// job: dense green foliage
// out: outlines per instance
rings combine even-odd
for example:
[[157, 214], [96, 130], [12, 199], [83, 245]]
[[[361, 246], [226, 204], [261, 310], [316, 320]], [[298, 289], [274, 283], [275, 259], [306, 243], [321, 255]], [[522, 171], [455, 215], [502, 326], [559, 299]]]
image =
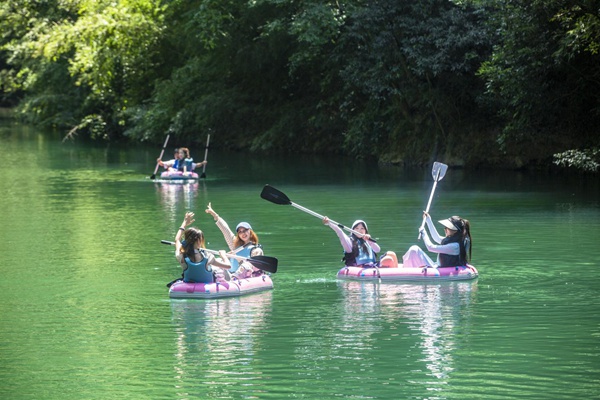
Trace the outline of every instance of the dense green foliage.
[[[498, 141], [508, 154], [518, 154], [524, 161], [545, 154], [561, 152], [574, 146], [583, 148], [598, 147], [599, 143], [600, 111], [600, 57], [598, 46], [600, 42], [600, 5], [597, 1], [567, 2], [555, 0], [537, 0], [526, 2], [499, 0], [496, 5], [495, 19], [491, 20], [500, 36], [496, 41], [492, 57], [482, 65], [481, 74], [485, 79], [488, 94], [492, 95], [492, 104], [502, 118], [502, 132]], [[564, 161], [568, 153], [556, 156]], [[576, 165], [576, 163], [558, 162], [564, 165]]]
[[181, 143], [202, 142], [210, 131], [215, 145], [254, 151], [336, 152], [394, 162], [419, 163], [440, 159], [455, 165], [504, 164], [518, 166], [534, 163], [550, 164], [555, 153], [557, 164], [588, 168], [593, 164], [577, 162], [585, 155], [593, 163], [598, 161], [600, 114], [600, 7], [597, 1], [516, 0], [380, 0], [376, 1], [258, 0], [244, 2], [229, 0], [63, 0], [59, 1], [5, 0], [0, 6], [0, 82], [5, 106], [17, 105], [17, 114], [29, 121], [59, 129], [70, 135], [80, 134], [96, 138], [161, 141], [167, 131]]

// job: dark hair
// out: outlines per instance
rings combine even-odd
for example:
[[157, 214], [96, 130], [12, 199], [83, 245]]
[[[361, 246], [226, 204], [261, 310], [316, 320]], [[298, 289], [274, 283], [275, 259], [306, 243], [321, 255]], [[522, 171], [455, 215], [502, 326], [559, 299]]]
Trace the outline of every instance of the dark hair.
[[185, 240], [182, 243], [181, 252], [188, 257], [192, 257], [194, 253], [194, 246], [197, 240], [200, 239], [200, 245], [203, 249], [205, 246], [205, 240], [204, 235], [202, 231], [193, 227], [189, 227], [191, 228], [186, 229], [184, 233]]
[[[353, 239], [352, 242], [352, 247], [353, 245], [352, 253], [354, 257], [358, 256], [359, 252], [358, 245], [359, 247], [359, 240], [357, 239], [361, 239], [355, 234], [353, 233], [350, 234]], [[369, 249], [368, 248], [368, 244], [366, 240], [363, 240], [361, 244], [360, 244], [364, 252], [368, 253]], [[363, 225], [365, 229], [365, 233], [368, 234], [368, 229], [365, 224], [366, 223], [361, 222], [355, 225], [354, 225], [352, 229], [357, 226], [359, 225]]]
[[190, 156], [189, 149], [184, 147], [180, 148], [179, 150], [184, 152], [185, 159], [186, 158], [190, 158]]
[[458, 216], [451, 216], [450, 221], [458, 228], [458, 232], [461, 236], [460, 245], [460, 258], [468, 263], [471, 259], [472, 247], [472, 241], [470, 231], [470, 222], [466, 219], [464, 219]]

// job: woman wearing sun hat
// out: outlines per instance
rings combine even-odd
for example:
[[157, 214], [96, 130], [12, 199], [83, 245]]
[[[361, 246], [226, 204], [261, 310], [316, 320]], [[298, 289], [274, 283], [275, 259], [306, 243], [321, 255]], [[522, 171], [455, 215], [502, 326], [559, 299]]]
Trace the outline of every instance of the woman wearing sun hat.
[[445, 267], [464, 266], [471, 260], [471, 244], [470, 225], [469, 221], [458, 216], [454, 216], [437, 222], [444, 226], [445, 233], [445, 237], [441, 237], [438, 233], [429, 214], [425, 211], [424, 216], [433, 240], [436, 244], [432, 243], [425, 229], [421, 227], [419, 231], [428, 251], [438, 253], [437, 262], [433, 261], [420, 247], [415, 245], [410, 247], [403, 257], [403, 266], [408, 267], [419, 267], [423, 266], [436, 267]]
[[[226, 222], [214, 211], [209, 203], [205, 212], [211, 215], [214, 219], [217, 225], [223, 234], [230, 250], [239, 256], [248, 258], [258, 256], [264, 254], [257, 235], [253, 230], [251, 226], [248, 222], [240, 222], [236, 227], [236, 234], [233, 233]], [[230, 260], [232, 266], [231, 271], [234, 277], [241, 279], [259, 275], [264, 272], [254, 267], [248, 261], [239, 262], [234, 259]]]
[[339, 226], [331, 222], [328, 218], [324, 216], [323, 223], [335, 231], [340, 241], [345, 253], [342, 261], [344, 261], [346, 266], [352, 266], [375, 267], [377, 260], [377, 254], [380, 250], [380, 246], [375, 242], [369, 240], [371, 237], [368, 232], [368, 228], [366, 222], [362, 220], [357, 220], [352, 224], [351, 229], [360, 233], [362, 235], [357, 235], [353, 233], [346, 235]]

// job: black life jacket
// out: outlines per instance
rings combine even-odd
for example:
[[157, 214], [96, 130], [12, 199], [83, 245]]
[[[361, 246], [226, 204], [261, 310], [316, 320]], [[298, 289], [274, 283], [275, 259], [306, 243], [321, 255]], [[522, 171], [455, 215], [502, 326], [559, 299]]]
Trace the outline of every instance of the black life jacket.
[[459, 243], [459, 255], [452, 255], [440, 253], [438, 257], [439, 267], [446, 267], [463, 266], [467, 263], [465, 259], [460, 255], [466, 254], [463, 241], [460, 232], [449, 237], [445, 237], [442, 241], [442, 245], [453, 243]]

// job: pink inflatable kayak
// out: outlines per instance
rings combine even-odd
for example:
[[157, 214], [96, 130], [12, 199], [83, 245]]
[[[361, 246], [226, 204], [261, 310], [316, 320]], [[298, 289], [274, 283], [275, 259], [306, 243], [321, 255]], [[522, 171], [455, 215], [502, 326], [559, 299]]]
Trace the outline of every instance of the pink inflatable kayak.
[[197, 180], [199, 177], [197, 173], [193, 172], [188, 172], [184, 173], [181, 171], [165, 171], [160, 174], [160, 179], [165, 180], [172, 180], [176, 181], [187, 180]]
[[478, 277], [478, 271], [474, 266], [470, 265], [455, 267], [431, 268], [433, 267], [404, 267], [401, 265], [396, 268], [376, 268], [344, 267], [338, 271], [337, 278], [347, 280], [360, 280], [369, 281], [382, 279], [380, 281], [443, 281], [470, 280]]
[[273, 283], [269, 275], [264, 274], [259, 276], [243, 279], [233, 279], [230, 281], [225, 281], [214, 283], [187, 283], [182, 281], [178, 281], [172, 284], [169, 290], [169, 298], [197, 298], [202, 299], [213, 298], [232, 297], [269, 290], [273, 288]]

